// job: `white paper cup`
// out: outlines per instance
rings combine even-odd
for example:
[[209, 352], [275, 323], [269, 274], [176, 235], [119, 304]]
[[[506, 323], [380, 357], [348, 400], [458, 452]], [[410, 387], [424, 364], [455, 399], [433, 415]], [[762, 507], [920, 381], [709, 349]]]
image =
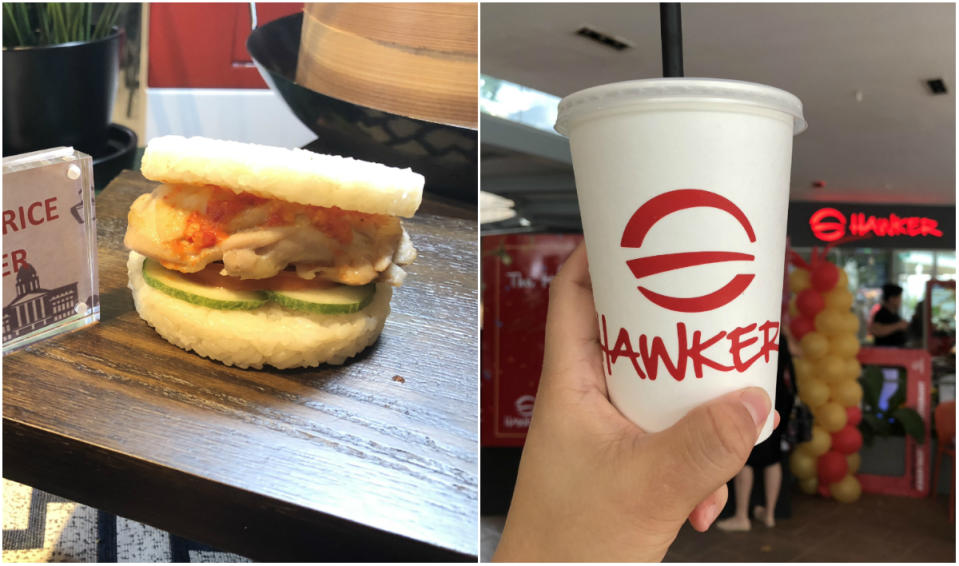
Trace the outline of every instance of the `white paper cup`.
[[[729, 392], [749, 386], [762, 386], [775, 401], [792, 136], [805, 129], [800, 100], [790, 93], [760, 84], [714, 79], [672, 78], [623, 82], [595, 87], [572, 94], [560, 102], [556, 130], [569, 137], [604, 359], [604, 367], [611, 401], [624, 415], [649, 432], [668, 428], [694, 407]], [[771, 435], [774, 416], [771, 412], [757, 443]]]

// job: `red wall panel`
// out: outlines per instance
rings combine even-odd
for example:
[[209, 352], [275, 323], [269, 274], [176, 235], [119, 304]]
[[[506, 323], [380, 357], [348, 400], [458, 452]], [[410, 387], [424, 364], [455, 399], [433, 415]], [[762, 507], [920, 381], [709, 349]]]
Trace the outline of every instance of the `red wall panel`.
[[529, 424], [542, 366], [549, 284], [561, 265], [582, 239], [582, 235], [550, 234], [512, 234], [481, 237], [483, 320], [481, 338], [481, 446], [523, 446]]
[[[267, 88], [244, 47], [251, 30], [250, 3], [191, 4], [181, 3], [151, 3], [150, 8], [148, 86], [153, 87], [204, 88]], [[303, 3], [257, 3], [257, 17], [259, 25], [303, 10]]]

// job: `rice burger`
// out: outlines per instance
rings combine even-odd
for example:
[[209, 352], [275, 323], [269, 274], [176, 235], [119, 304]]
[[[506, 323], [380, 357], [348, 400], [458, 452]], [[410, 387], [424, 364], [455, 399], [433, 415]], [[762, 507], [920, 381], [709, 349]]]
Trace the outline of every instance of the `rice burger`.
[[130, 250], [128, 265], [129, 284], [138, 314], [169, 342], [203, 356], [243, 368], [271, 365], [280, 369], [342, 363], [376, 341], [388, 316], [392, 287], [401, 285], [406, 274], [401, 266], [411, 263], [417, 255], [399, 217], [412, 217], [421, 201], [424, 178], [417, 173], [368, 162], [306, 151], [193, 137], [168, 136], [153, 139], [145, 150], [140, 171], [147, 179], [162, 182], [152, 193], [142, 195], [131, 205], [124, 243]]

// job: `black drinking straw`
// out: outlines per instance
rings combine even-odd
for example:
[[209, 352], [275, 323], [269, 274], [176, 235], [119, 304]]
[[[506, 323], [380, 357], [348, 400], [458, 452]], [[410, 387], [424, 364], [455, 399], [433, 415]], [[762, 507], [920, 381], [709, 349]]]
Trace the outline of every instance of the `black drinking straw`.
[[663, 77], [683, 77], [682, 31], [681, 14], [681, 8], [679, 3], [660, 3], [660, 15], [663, 73]]

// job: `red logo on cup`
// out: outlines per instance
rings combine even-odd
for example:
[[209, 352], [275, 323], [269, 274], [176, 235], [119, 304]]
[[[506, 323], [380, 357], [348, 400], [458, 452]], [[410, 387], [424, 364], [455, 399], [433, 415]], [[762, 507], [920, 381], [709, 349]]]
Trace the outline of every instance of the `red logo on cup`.
[[[627, 223], [621, 242], [621, 248], [641, 248], [644, 238], [655, 223], [671, 213], [695, 207], [710, 207], [726, 212], [735, 218], [743, 228], [751, 243], [756, 242], [756, 236], [750, 222], [740, 208], [724, 197], [710, 191], [695, 189], [679, 189], [656, 196], [639, 207]], [[696, 251], [649, 256], [630, 260], [627, 264], [637, 279], [668, 271], [706, 264], [733, 261], [753, 261], [755, 256], [743, 253], [712, 251]], [[755, 277], [755, 274], [738, 274], [724, 286], [714, 292], [698, 297], [680, 298], [657, 293], [639, 285], [638, 290], [649, 300], [660, 307], [679, 312], [704, 312], [724, 306], [743, 293]]]

